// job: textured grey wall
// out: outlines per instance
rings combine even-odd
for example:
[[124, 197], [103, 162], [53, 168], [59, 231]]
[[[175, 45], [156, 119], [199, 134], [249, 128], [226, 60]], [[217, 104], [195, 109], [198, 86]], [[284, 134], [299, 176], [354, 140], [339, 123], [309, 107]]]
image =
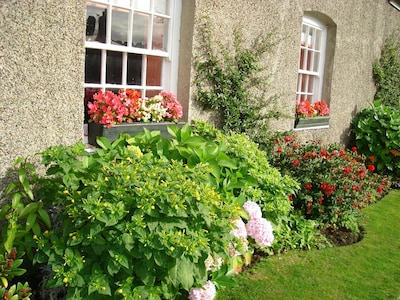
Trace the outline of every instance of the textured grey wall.
[[[400, 13], [390, 6], [386, 0], [333, 0], [329, 1], [321, 0], [283, 0], [279, 1], [265, 0], [248, 0], [244, 1], [230, 0], [183, 0], [194, 2], [196, 7], [195, 14], [193, 45], [195, 54], [202, 45], [199, 41], [199, 25], [203, 17], [207, 16], [212, 21], [215, 38], [228, 46], [232, 40], [232, 29], [240, 24], [247, 39], [251, 42], [257, 34], [263, 32], [267, 33], [275, 28], [277, 32], [276, 38], [283, 39], [274, 49], [273, 53], [265, 58], [264, 64], [268, 66], [271, 77], [271, 92], [282, 95], [277, 104], [279, 109], [295, 117], [295, 97], [302, 15], [307, 11], [316, 11], [324, 14], [331, 18], [336, 25], [336, 39], [335, 54], [332, 68], [331, 95], [331, 117], [329, 129], [297, 131], [303, 140], [312, 139], [321, 139], [326, 142], [347, 142], [348, 138], [350, 122], [355, 113], [367, 105], [373, 98], [375, 91], [372, 75], [372, 63], [380, 57], [380, 51], [384, 43], [385, 37], [400, 27]], [[206, 114], [194, 103], [192, 98], [189, 114], [189, 119], [201, 119], [212, 120], [215, 116]], [[277, 122], [273, 122], [272, 129], [287, 130], [293, 129], [293, 119], [282, 119]]]
[[32, 154], [50, 145], [71, 144], [82, 139], [83, 106], [84, 55], [85, 19], [85, 1], [81, 0], [8, 0], [2, 0], [0, 4], [0, 186], [6, 172], [16, 157]]

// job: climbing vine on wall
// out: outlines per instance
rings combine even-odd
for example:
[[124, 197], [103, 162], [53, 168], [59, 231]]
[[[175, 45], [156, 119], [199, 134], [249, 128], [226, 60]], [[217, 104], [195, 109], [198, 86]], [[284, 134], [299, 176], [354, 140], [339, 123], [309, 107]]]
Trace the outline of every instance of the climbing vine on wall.
[[265, 68], [262, 64], [263, 55], [269, 52], [278, 43], [274, 39], [274, 32], [257, 36], [252, 43], [245, 41], [242, 31], [237, 28], [233, 30], [233, 48], [224, 45], [213, 36], [211, 23], [206, 19], [201, 28], [202, 40], [201, 54], [196, 58], [195, 71], [196, 99], [206, 108], [218, 111], [222, 117], [222, 130], [227, 131], [233, 131], [239, 133], [247, 133], [255, 142], [264, 133], [268, 126], [268, 119], [279, 116], [278, 111], [265, 111], [266, 103], [276, 100], [278, 96], [266, 96], [269, 86]]

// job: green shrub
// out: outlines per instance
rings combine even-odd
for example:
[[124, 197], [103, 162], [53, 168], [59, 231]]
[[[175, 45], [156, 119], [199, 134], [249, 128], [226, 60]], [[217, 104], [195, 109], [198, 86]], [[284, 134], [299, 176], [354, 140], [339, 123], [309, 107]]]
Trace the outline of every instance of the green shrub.
[[377, 168], [378, 171], [397, 177], [400, 175], [400, 110], [396, 110], [388, 107], [378, 102], [374, 102], [373, 107], [364, 109], [353, 118], [351, 130], [355, 138], [355, 142], [359, 152], [368, 157], [374, 156], [374, 164]]
[[[259, 204], [263, 212], [264, 217], [272, 221], [276, 221], [279, 217], [288, 215], [292, 208], [290, 201], [288, 200], [288, 196], [296, 192], [299, 187], [298, 183], [292, 178], [288, 176], [282, 176], [278, 170], [269, 164], [265, 151], [260, 150], [257, 144], [250, 141], [248, 137], [244, 134], [239, 134], [231, 132], [226, 134], [203, 122], [198, 121], [193, 126], [193, 131], [197, 134], [224, 147], [224, 153], [231, 157], [238, 163], [246, 167], [246, 174], [242, 172], [237, 177], [243, 177], [249, 174], [251, 179], [247, 185], [242, 185], [241, 193], [243, 197]], [[229, 177], [222, 180], [229, 180]]]
[[210, 179], [208, 166], [200, 163], [189, 167], [181, 161], [155, 157], [152, 153], [143, 154], [139, 148], [126, 142], [126, 137], [119, 139], [111, 145], [108, 140], [98, 140], [103, 147], [93, 155], [87, 155], [80, 143], [72, 147], [51, 147], [42, 153], [43, 163], [48, 166], [47, 177], [42, 179], [42, 187], [57, 193], [44, 195], [46, 203], [61, 204], [61, 213], [57, 218], [62, 225], [38, 237], [38, 252], [34, 261], [49, 263], [54, 271], [54, 277], [49, 283], [53, 286], [66, 285], [68, 290], [67, 299], [100, 299], [107, 297], [130, 299], [174, 299], [185, 295], [194, 284], [204, 284], [208, 278], [205, 261], [209, 255], [217, 255], [224, 260], [229, 258], [227, 245], [233, 241], [231, 219], [238, 217], [241, 209], [237, 203], [223, 198], [215, 189]]
[[374, 78], [377, 89], [374, 99], [393, 109], [400, 110], [400, 41], [394, 33], [387, 39], [381, 54], [381, 58], [373, 64], [373, 70]]
[[316, 220], [306, 219], [301, 213], [295, 211], [286, 216], [281, 217], [278, 221], [274, 229], [275, 238], [280, 242], [273, 245], [273, 251], [276, 253], [286, 252], [286, 251], [295, 249], [300, 250], [322, 249], [331, 246], [330, 242], [322, 234], [319, 227], [320, 224]]
[[337, 145], [325, 145], [315, 142], [300, 144], [293, 133], [287, 133], [282, 136], [277, 136], [272, 147], [268, 151], [270, 163], [280, 170], [283, 174], [287, 174], [297, 179], [301, 187], [300, 191], [292, 196], [293, 205], [295, 209], [301, 211], [307, 218], [316, 220], [325, 226], [342, 227], [357, 231], [357, 220], [362, 209], [369, 203], [381, 198], [390, 185], [388, 179], [371, 172], [373, 165], [365, 166], [365, 158], [355, 152], [348, 151]]

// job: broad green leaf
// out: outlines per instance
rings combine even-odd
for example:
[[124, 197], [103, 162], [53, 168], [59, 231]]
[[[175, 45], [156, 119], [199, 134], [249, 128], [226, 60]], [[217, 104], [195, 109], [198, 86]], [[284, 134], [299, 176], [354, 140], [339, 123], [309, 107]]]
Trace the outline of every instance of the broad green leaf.
[[7, 187], [6, 191], [5, 192], [6, 195], [8, 195], [15, 190], [18, 186], [16, 182], [11, 182]]
[[180, 283], [185, 290], [189, 291], [191, 287], [192, 287], [194, 283], [193, 274], [193, 266], [191, 262], [187, 259], [183, 258], [177, 260], [177, 269], [179, 270], [177, 275], [177, 279], [178, 283]]
[[232, 169], [237, 169], [237, 168], [236, 164], [232, 161], [228, 160], [219, 160], [218, 163], [219, 166], [226, 167]]
[[47, 212], [47, 211], [42, 208], [39, 208], [38, 213], [41, 220], [42, 220], [46, 227], [50, 229], [51, 225], [50, 217], [49, 216]]
[[108, 139], [104, 137], [97, 137], [96, 141], [97, 143], [102, 149], [107, 150], [111, 149], [112, 147], [111, 143], [110, 143], [109, 139]]

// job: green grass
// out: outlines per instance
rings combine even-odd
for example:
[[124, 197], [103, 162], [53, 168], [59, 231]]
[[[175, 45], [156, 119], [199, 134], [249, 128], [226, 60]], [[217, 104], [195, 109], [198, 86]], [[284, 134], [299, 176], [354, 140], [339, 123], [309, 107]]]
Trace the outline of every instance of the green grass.
[[348, 246], [309, 251], [294, 251], [284, 254], [266, 258], [252, 268], [235, 277], [238, 286], [234, 288], [228, 288], [218, 292], [217, 300], [256, 300], [271, 299], [275, 300], [284, 299], [305, 299], [309, 300], [316, 299], [331, 300], [346, 299], [398, 299], [400, 295], [400, 191], [394, 189], [381, 201], [368, 207], [364, 211], [363, 227], [365, 231], [363, 239], [359, 243]]

